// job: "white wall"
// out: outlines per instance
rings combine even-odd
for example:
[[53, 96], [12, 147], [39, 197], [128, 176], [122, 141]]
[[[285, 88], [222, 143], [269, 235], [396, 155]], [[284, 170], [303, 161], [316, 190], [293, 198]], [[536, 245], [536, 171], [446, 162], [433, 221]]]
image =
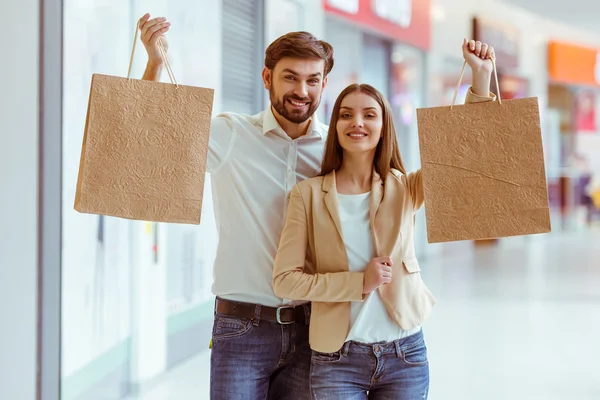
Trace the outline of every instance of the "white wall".
[[[210, 181], [205, 186], [202, 223], [200, 227], [159, 224], [159, 263], [155, 265], [152, 259], [152, 225], [108, 217], [104, 219], [105, 235], [103, 247], [97, 241], [98, 216], [78, 213], [73, 210], [73, 205], [91, 76], [94, 72], [126, 77], [136, 20], [148, 11], [152, 17], [165, 16], [173, 23], [167, 36], [169, 41], [169, 59], [178, 84], [215, 88], [214, 113], [220, 112], [221, 64], [221, 1], [199, 2], [191, 0], [132, 0], [128, 1], [110, 0], [91, 8], [77, 0], [65, 0], [65, 9], [65, 75], [63, 147], [63, 345], [62, 369], [63, 389], [81, 385], [76, 378], [93, 362], [127, 339], [131, 339], [131, 369], [128, 382], [139, 388], [166, 370], [166, 328], [168, 310], [181, 311], [178, 299], [172, 304], [167, 303], [166, 291], [169, 272], [165, 259], [171, 250], [166, 238], [180, 235], [190, 228], [198, 233], [198, 248], [208, 248], [208, 258], [215, 244]], [[132, 75], [140, 79], [146, 65], [147, 55], [138, 37]], [[108, 22], [113, 27], [107, 35], [99, 35]], [[181, 269], [181, 264], [171, 264], [169, 269]], [[168, 83], [169, 78], [165, 71], [161, 80]], [[211, 270], [207, 275], [212, 276], [212, 262], [206, 262]], [[183, 257], [174, 253], [174, 259], [179, 260]]]
[[36, 389], [36, 320], [37, 282], [37, 224], [38, 112], [39, 40], [39, 0], [24, 0], [18, 2], [6, 1], [0, 2], [0, 13], [4, 20], [4, 28], [9, 34], [3, 42], [3, 56], [0, 65], [0, 84], [3, 94], [0, 98], [0, 185], [2, 191], [0, 195], [0, 322], [0, 399], [34, 400]]
[[[101, 73], [120, 76], [126, 76], [135, 25], [131, 24], [129, 8], [124, 6], [122, 1], [116, 0], [104, 1], [102, 11], [76, 0], [63, 0], [63, 98], [62, 107], [63, 119], [62, 142], [62, 274], [61, 339], [62, 343], [61, 370], [63, 398], [71, 398], [80, 377], [73, 377], [76, 372], [107, 351], [113, 348], [130, 336], [130, 309], [124, 305], [129, 303], [129, 284], [130, 280], [128, 239], [129, 233], [128, 221], [108, 217], [104, 218], [103, 244], [97, 239], [100, 221], [97, 215], [78, 213], [73, 209], [92, 73]], [[103, 34], [108, 19], [113, 27]], [[138, 42], [137, 52], [143, 52], [143, 46]]]

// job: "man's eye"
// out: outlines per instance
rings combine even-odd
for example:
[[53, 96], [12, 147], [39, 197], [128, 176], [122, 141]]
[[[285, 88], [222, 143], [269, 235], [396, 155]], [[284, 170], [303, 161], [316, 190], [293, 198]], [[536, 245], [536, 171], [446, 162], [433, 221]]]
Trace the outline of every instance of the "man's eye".
[[295, 80], [295, 77], [290, 75], [289, 75], [285, 77], [286, 79], [291, 80]]

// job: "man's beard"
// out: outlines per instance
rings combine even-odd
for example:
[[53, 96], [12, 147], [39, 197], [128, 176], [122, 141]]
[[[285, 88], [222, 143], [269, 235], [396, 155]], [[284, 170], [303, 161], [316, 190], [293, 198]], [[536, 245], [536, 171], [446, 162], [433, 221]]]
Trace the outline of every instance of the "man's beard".
[[[314, 114], [320, 103], [320, 99], [313, 101], [308, 97], [304, 98], [300, 98], [293, 95], [284, 95], [282, 99], [279, 99], [275, 91], [273, 89], [269, 91], [271, 104], [275, 111], [290, 122], [298, 124], [305, 122]], [[305, 103], [309, 103], [306, 111], [298, 110], [290, 110], [291, 105], [288, 100]]]

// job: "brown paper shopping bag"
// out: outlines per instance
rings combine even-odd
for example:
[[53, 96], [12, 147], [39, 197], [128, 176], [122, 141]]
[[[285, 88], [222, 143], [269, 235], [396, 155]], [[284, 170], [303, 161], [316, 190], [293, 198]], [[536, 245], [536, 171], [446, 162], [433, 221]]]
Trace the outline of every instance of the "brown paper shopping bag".
[[[453, 106], [460, 83], [460, 79], [451, 106], [417, 109], [419, 139], [425, 202], [425, 209], [428, 243], [483, 239], [550, 232], [550, 223], [546, 178], [537, 97], [502, 101], [498, 92], [498, 101]], [[497, 89], [498, 80], [494, 61], [494, 71]]]
[[176, 82], [161, 42], [159, 43], [171, 84], [131, 79], [131, 71], [138, 31], [137, 26], [127, 78], [95, 74], [92, 78], [74, 207], [79, 212], [158, 222], [200, 223], [207, 153], [214, 91], [210, 89], [180, 85]]

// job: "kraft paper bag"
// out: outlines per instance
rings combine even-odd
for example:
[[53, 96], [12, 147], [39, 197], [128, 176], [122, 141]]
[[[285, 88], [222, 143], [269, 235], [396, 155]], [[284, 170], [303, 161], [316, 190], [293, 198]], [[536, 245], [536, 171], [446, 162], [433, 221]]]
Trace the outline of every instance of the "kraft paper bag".
[[130, 79], [131, 69], [138, 29], [137, 29], [127, 78], [95, 74], [92, 78], [74, 207], [78, 212], [106, 215], [129, 219], [162, 222], [199, 224], [202, 205], [205, 172], [214, 89], [177, 85], [161, 42], [161, 50], [172, 84]]
[[[417, 109], [418, 129], [424, 191], [428, 243], [485, 239], [550, 232], [550, 217], [538, 103], [537, 97], [502, 101], [498, 92], [498, 101], [466, 104], [454, 106], [456, 91], [451, 106]], [[497, 88], [498, 82], [494, 61], [494, 69]]]

